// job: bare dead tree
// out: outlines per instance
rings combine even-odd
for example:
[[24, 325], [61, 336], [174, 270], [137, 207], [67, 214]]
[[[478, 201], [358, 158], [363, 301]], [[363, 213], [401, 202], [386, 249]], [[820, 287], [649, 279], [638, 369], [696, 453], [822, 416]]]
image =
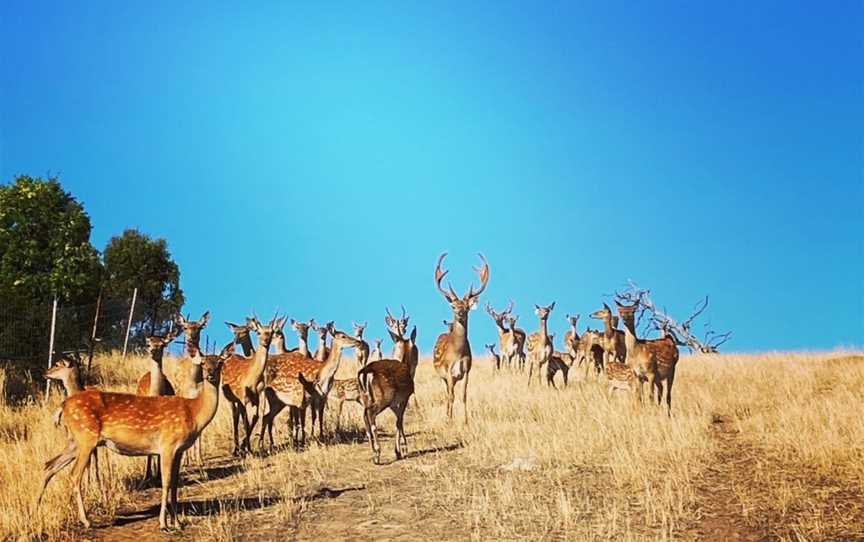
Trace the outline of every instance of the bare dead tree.
[[704, 334], [700, 340], [693, 328], [696, 318], [703, 314], [707, 308], [709, 303], [708, 296], [696, 303], [689, 317], [680, 323], [670, 316], [664, 307], [662, 310], [656, 306], [651, 298], [649, 289], [641, 288], [632, 280], [628, 280], [626, 289], [620, 292], [616, 291], [614, 297], [618, 302], [630, 304], [638, 304], [639, 308], [637, 315], [637, 328], [644, 315], [648, 317], [647, 322], [664, 335], [670, 337], [680, 346], [689, 348], [691, 352], [710, 353], [718, 353], [719, 346], [727, 342], [732, 337], [732, 331], [720, 332], [712, 330], [710, 321], [703, 324]]

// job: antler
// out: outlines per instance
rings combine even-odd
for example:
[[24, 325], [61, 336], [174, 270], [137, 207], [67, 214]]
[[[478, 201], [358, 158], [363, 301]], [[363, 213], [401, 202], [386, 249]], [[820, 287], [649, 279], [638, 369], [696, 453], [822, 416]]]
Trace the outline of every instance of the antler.
[[449, 302], [455, 301], [458, 297], [451, 285], [448, 284], [449, 288], [449, 292], [443, 289], [441, 285], [441, 282], [445, 276], [449, 273], [449, 270], [445, 271], [442, 271], [441, 266], [448, 253], [444, 251], [439, 258], [435, 270], [435, 279], [437, 288]]
[[466, 297], [467, 298], [478, 297], [486, 288], [488, 284], [490, 272], [488, 263], [484, 255], [480, 253], [478, 254], [481, 259], [483, 264], [482, 267], [475, 267], [473, 268], [479, 275], [481, 282], [480, 290], [474, 293], [473, 282]]
[[385, 323], [388, 327], [392, 327], [395, 323], [395, 319], [392, 315], [389, 310], [389, 307], [385, 307], [386, 314], [385, 319]]

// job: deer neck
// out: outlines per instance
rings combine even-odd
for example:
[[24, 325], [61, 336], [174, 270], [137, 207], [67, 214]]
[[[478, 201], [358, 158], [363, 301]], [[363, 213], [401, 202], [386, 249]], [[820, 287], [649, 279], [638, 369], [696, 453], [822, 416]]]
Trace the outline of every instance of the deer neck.
[[196, 332], [188, 335], [188, 339], [185, 346], [185, 352], [186, 356], [190, 358], [194, 358], [198, 356], [200, 351], [200, 332]]
[[61, 381], [68, 396], [74, 395], [83, 391], [83, 386], [81, 382], [80, 375], [77, 370], [73, 370], [64, 378]]
[[[200, 363], [192, 362], [190, 370], [188, 375], [190, 380], [196, 387], [200, 387], [203, 381], [203, 369], [202, 365], [204, 361], [203, 359], [199, 359]], [[200, 352], [193, 359], [197, 358], [201, 358]]]
[[318, 373], [318, 377], [316, 382], [322, 394], [326, 396], [331, 388], [335, 374], [339, 367], [341, 361], [342, 345], [335, 342], [331, 347], [328, 357], [324, 365]]
[[298, 335], [298, 350], [303, 356], [308, 357], [310, 356], [308, 345], [308, 336], [302, 335]]
[[634, 322], [632, 318], [624, 318], [624, 323], [625, 345], [629, 356], [629, 352], [634, 351], [635, 346], [637, 342], [637, 338], [635, 332], [635, 326]]
[[273, 338], [272, 343], [274, 347], [274, 351], [278, 354], [284, 354], [288, 352], [288, 351], [285, 345], [285, 341], [283, 335], [277, 335]]
[[464, 322], [460, 321], [454, 316], [452, 327], [449, 335], [451, 343], [457, 345], [463, 345], [467, 343], [468, 327], [468, 322], [467, 315]]
[[361, 343], [356, 349], [356, 357], [359, 364], [364, 367], [367, 365], [369, 358], [369, 347], [367, 343], [361, 339]]
[[327, 350], [326, 339], [326, 335], [322, 337], [320, 335], [319, 338], [318, 345], [314, 355], [314, 358], [319, 361], [326, 361]]
[[218, 407], [219, 397], [219, 386], [215, 385], [208, 381], [204, 381], [202, 390], [196, 398], [192, 399], [192, 408], [194, 415], [194, 422], [196, 430], [199, 434], [208, 425], [215, 415]]
[[269, 348], [265, 348], [259, 344], [259, 348], [255, 349], [253, 361], [250, 367], [250, 375], [254, 381], [257, 381], [261, 376], [265, 370]]
[[240, 345], [246, 357], [252, 356], [256, 351], [252, 344], [251, 337], [247, 334], [238, 338], [236, 342]]
[[165, 378], [162, 369], [162, 360], [151, 360], [150, 375], [150, 383], [149, 396], [156, 396], [161, 395], [161, 392]]
[[543, 344], [547, 344], [549, 341], [548, 331], [547, 324], [547, 318], [542, 318], [540, 321], [540, 332]]
[[614, 336], [615, 332], [615, 328], [613, 327], [611, 314], [607, 313], [604, 317], [604, 335], [606, 338], [610, 338]]

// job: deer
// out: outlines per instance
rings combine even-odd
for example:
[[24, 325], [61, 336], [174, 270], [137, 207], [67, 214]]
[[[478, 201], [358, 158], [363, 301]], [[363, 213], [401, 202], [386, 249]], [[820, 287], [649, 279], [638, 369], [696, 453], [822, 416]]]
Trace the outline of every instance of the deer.
[[[46, 371], [45, 378], [60, 381], [65, 389], [67, 397], [75, 395], [85, 390], [80, 373], [80, 367], [76, 360], [71, 358], [62, 358], [55, 362], [53, 366]], [[95, 472], [95, 477], [97, 484], [101, 487], [101, 481], [99, 473], [99, 468], [98, 455], [94, 449], [93, 456], [93, 465]], [[58, 427], [61, 423], [63, 410], [62, 405], [55, 413], [53, 417], [54, 425]]]
[[178, 333], [176, 330], [167, 336], [163, 337], [155, 335], [148, 337], [148, 350], [151, 357], [150, 370], [139, 377], [137, 382], [136, 395], [158, 396], [163, 395], [175, 395], [175, 389], [165, 375], [162, 366], [164, 348], [172, 342], [177, 337]]
[[525, 331], [517, 327], [518, 316], [513, 316], [511, 312], [507, 319], [509, 325], [510, 331], [514, 338], [514, 355], [518, 362], [520, 371], [524, 369], [526, 358], [525, 348], [526, 342], [526, 335]]
[[[557, 389], [554, 380], [555, 376], [558, 372], [562, 372], [564, 387], [568, 386], [568, 376], [570, 368], [573, 362], [573, 358], [566, 352], [562, 352], [554, 351], [550, 357], [546, 367], [547, 371], [546, 375], [547, 385]], [[550, 341], [554, 343], [554, 335], [550, 335]]]
[[512, 367], [512, 359], [517, 356], [517, 338], [511, 329], [507, 329], [507, 319], [513, 306], [512, 300], [508, 307], [503, 311], [499, 313], [495, 311], [493, 306], [487, 302], [486, 307], [486, 311], [493, 320], [497, 328], [501, 355], [500, 356], [502, 364], [506, 363], [508, 367]]
[[[174, 379], [176, 386], [176, 395], [190, 399], [196, 397], [203, 386], [203, 356], [200, 350], [200, 338], [201, 332], [209, 322], [210, 316], [209, 310], [205, 312], [197, 321], [178, 315], [176, 324], [186, 336], [184, 356], [177, 360], [174, 375]], [[193, 455], [199, 466], [203, 465], [203, 439], [197, 439], [190, 455], [183, 455], [187, 461]]]
[[176, 512], [180, 462], [183, 452], [189, 448], [213, 419], [218, 408], [220, 375], [223, 365], [233, 352], [234, 344], [233, 340], [218, 356], [207, 356], [203, 363], [204, 385], [200, 394], [194, 400], [175, 396], [141, 396], [129, 394], [103, 392], [95, 389], [86, 390], [66, 399], [63, 406], [63, 420], [71, 436], [62, 452], [45, 463], [43, 480], [36, 505], [37, 512], [48, 484], [55, 475], [74, 461], [72, 476], [74, 486], [79, 518], [85, 528], [90, 528], [81, 491], [81, 478], [96, 447], [104, 446], [118, 454], [127, 456], [158, 455], [161, 463], [162, 485], [159, 519], [160, 530], [169, 531], [169, 515], [172, 525], [178, 526]]
[[297, 351], [306, 357], [311, 357], [310, 351], [308, 347], [308, 333], [311, 326], [312, 322], [307, 323], [290, 319], [290, 326], [294, 329], [298, 336], [298, 349], [290, 349], [281, 353], [285, 353], [296, 350]]
[[591, 367], [595, 369], [596, 374], [599, 378], [600, 373], [604, 371], [604, 362], [605, 352], [603, 348], [603, 344], [604, 339], [602, 334], [595, 330], [588, 329], [579, 339], [576, 352], [576, 360], [578, 367], [585, 363], [585, 378], [587, 379], [588, 374]]
[[[222, 370], [223, 377], [222, 388], [223, 394], [231, 406], [233, 427], [233, 455], [241, 455], [246, 452], [251, 452], [250, 438], [259, 415], [260, 395], [264, 388], [264, 372], [267, 364], [269, 348], [274, 330], [284, 327], [285, 318], [274, 317], [266, 327], [254, 317], [250, 319], [250, 325], [258, 335], [258, 347], [252, 357], [233, 355], [227, 359]], [[238, 425], [243, 421], [244, 435], [242, 443], [238, 436]]]
[[568, 354], [575, 360], [577, 356], [577, 353], [580, 337], [577, 329], [578, 321], [581, 315], [577, 314], [574, 317], [567, 313], [566, 320], [570, 326], [569, 330], [564, 333], [564, 347]]
[[[356, 348], [362, 342], [334, 328], [333, 341], [324, 364], [295, 352], [276, 356], [268, 368], [267, 383], [264, 392], [268, 405], [268, 409], [262, 420], [259, 444], [263, 450], [265, 433], [269, 436], [271, 450], [273, 446], [272, 428], [277, 415], [287, 406], [291, 417], [292, 439], [296, 447], [305, 441], [305, 410], [311, 403], [314, 413], [316, 404], [323, 404], [325, 399], [331, 388], [340, 363], [343, 348]], [[298, 377], [301, 373], [305, 379], [307, 385]], [[319, 428], [319, 435], [323, 434], [323, 423]]]
[[532, 333], [527, 340], [527, 351], [529, 368], [528, 383], [530, 388], [533, 373], [535, 366], [537, 369], [538, 384], [541, 378], [541, 371], [552, 356], [553, 350], [552, 342], [549, 337], [547, 326], [547, 321], [549, 316], [555, 305], [554, 301], [551, 305], [544, 307], [535, 304], [535, 314], [539, 317], [540, 327], [539, 331]]
[[381, 360], [383, 356], [382, 349], [382, 338], [376, 338], [374, 342], [375, 342], [375, 347], [372, 352], [370, 358], [372, 361], [376, 361]]
[[598, 310], [591, 314], [591, 318], [604, 321], [603, 341], [604, 357], [604, 365], [608, 365], [610, 361], [626, 362], [626, 344], [623, 331], [617, 329], [618, 318], [613, 315], [611, 310], [605, 302], [603, 308]]
[[398, 319], [393, 318], [388, 307], [386, 310], [385, 323], [394, 346], [392, 355], [392, 359], [401, 360], [408, 364], [413, 379], [415, 374], [417, 365], [419, 361], [419, 354], [416, 345], [416, 325], [410, 334], [406, 339], [405, 334], [410, 317], [406, 316], [405, 308], [402, 305], [402, 318]]
[[[404, 430], [404, 414], [411, 396], [414, 392], [414, 383], [409, 365], [402, 360], [384, 359], [370, 363], [358, 371], [357, 381], [364, 407], [364, 421], [367, 437], [373, 450], [373, 464], [380, 464], [381, 450], [377, 435], [376, 419], [379, 414], [388, 408], [395, 414], [396, 422], [395, 455], [397, 460], [402, 459], [407, 452], [407, 440]], [[457, 326], [464, 329], [467, 324], [467, 314], [465, 314], [465, 323]], [[470, 370], [470, 347], [468, 347], [468, 367]], [[447, 388], [452, 391], [452, 384]], [[488, 280], [488, 270], [486, 274]]]
[[[453, 419], [453, 404], [455, 396], [455, 385], [463, 379], [462, 398], [464, 413], [464, 424], [468, 425], [468, 415], [467, 400], [469, 376], [472, 362], [472, 354], [468, 337], [468, 323], [469, 311], [475, 308], [482, 293], [488, 285], [490, 274], [489, 264], [481, 253], [482, 267], [473, 269], [478, 273], [481, 282], [480, 289], [475, 292], [472, 283], [467, 294], [460, 298], [450, 284], [447, 291], [442, 287], [441, 282], [449, 271], [443, 271], [441, 266], [448, 253], [444, 252], [440, 255], [435, 270], [435, 282], [438, 290], [449, 304], [453, 312], [453, 322], [452, 331], [439, 335], [434, 346], [433, 363], [436, 372], [446, 385], [447, 393], [447, 414], [449, 419]], [[409, 388], [413, 394], [413, 379]]]
[[639, 378], [640, 388], [640, 400], [642, 395], [642, 383], [648, 381], [652, 402], [655, 396], [655, 388], [657, 393], [656, 399], [658, 404], [662, 403], [663, 395], [663, 382], [666, 381], [666, 391], [667, 415], [671, 417], [671, 394], [679, 353], [675, 340], [669, 334], [660, 339], [644, 340], [636, 338], [635, 319], [635, 313], [638, 309], [638, 303], [630, 305], [624, 305], [616, 301], [617, 309], [620, 316], [624, 323], [624, 329], [627, 351], [627, 364], [632, 367]]
[[[153, 397], [158, 396], [175, 396], [175, 390], [165, 376], [162, 367], [164, 349], [176, 338], [179, 328], [175, 328], [174, 332], [165, 337], [154, 335], [147, 338], [149, 353], [151, 357], [151, 370], [140, 377], [138, 381], [136, 395]], [[147, 459], [144, 480], [146, 481], [158, 475], [158, 465], [152, 456], [148, 456]]]
[[501, 358], [499, 354], [495, 352], [496, 345], [493, 343], [489, 344], [484, 344], [485, 348], [488, 349], [493, 360], [494, 366], [496, 369], [496, 371], [500, 371], [502, 363]]
[[255, 353], [250, 334], [253, 328], [250, 319], [247, 318], [247, 323], [244, 325], [237, 324], [229, 322], [225, 322], [234, 335], [236, 344], [240, 345], [243, 351], [243, 355], [247, 357], [252, 357]]
[[[336, 402], [336, 431], [338, 432], [340, 428], [340, 423], [343, 406], [346, 401], [353, 402], [363, 405], [361, 392], [356, 378], [349, 378], [347, 379], [334, 379], [331, 393], [334, 395]], [[361, 338], [366, 326], [358, 326], [355, 322], [354, 327], [354, 337], [358, 342], [355, 346], [356, 360], [360, 368], [365, 367], [370, 359], [369, 344]]]
[[314, 359], [323, 362], [328, 358], [329, 353], [329, 349], [327, 345], [327, 336], [333, 328], [334, 322], [331, 321], [323, 325], [318, 325], [313, 318], [310, 322], [311, 327], [318, 335], [318, 347], [313, 355]]

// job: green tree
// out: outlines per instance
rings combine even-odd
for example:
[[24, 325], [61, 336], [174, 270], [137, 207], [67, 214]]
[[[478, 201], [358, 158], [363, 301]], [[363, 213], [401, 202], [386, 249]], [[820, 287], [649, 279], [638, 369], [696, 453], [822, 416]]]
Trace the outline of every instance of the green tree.
[[178, 314], [184, 303], [184, 296], [179, 284], [180, 270], [169, 254], [167, 243], [164, 239], [154, 239], [134, 229], [127, 229], [122, 235], [111, 238], [104, 251], [104, 260], [106, 279], [105, 290], [108, 297], [118, 300], [127, 300], [131, 298], [134, 289], [138, 288], [138, 295], [134, 330], [138, 343], [146, 332], [161, 331]]
[[[90, 243], [91, 223], [81, 203], [64, 190], [56, 176], [45, 179], [19, 175], [10, 184], [0, 186], [0, 356], [19, 360], [21, 368], [33, 368], [41, 365], [47, 354], [47, 340], [50, 323], [50, 304], [55, 296], [62, 305], [74, 306], [94, 302], [100, 284], [102, 268], [98, 253]], [[74, 311], [67, 325], [69, 343], [76, 343], [79, 338], [71, 336], [87, 327], [85, 314]]]

